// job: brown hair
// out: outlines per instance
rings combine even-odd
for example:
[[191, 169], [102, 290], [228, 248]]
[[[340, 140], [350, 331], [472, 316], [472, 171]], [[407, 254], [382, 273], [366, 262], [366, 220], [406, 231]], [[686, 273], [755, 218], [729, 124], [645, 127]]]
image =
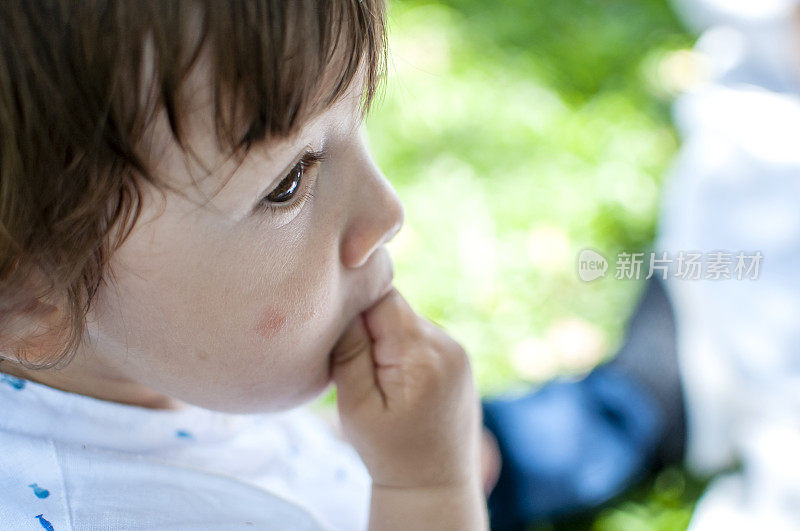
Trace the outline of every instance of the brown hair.
[[[159, 109], [166, 114], [174, 140], [186, 151], [182, 121], [187, 103], [181, 87], [207, 41], [211, 46], [215, 131], [219, 145], [231, 150], [240, 160], [254, 144], [289, 135], [307, 119], [336, 101], [354, 79], [362, 63], [366, 69], [362, 112], [366, 112], [385, 69], [385, 7], [382, 0], [151, 0], [147, 1], [29, 0], [0, 2], [0, 347], [5, 355], [14, 312], [30, 310], [32, 301], [50, 298], [63, 310], [59, 346], [45, 363], [34, 365], [27, 360], [24, 344], [14, 354], [26, 368], [37, 369], [69, 363], [82, 338], [92, 300], [104, 277], [110, 255], [125, 241], [140, 215], [142, 179], [162, 190], [173, 188], [148, 170], [138, 149], [144, 132]], [[334, 79], [323, 88], [320, 83], [323, 74]], [[152, 74], [142, 70], [150, 57]]]

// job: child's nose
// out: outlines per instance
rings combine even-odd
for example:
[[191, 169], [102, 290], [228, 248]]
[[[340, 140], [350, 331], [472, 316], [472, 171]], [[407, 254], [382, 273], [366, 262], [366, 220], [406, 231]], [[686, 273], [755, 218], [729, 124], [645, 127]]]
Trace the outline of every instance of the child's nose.
[[360, 179], [359, 193], [353, 195], [353, 212], [342, 241], [341, 260], [346, 267], [355, 268], [362, 266], [379, 247], [392, 239], [401, 228], [404, 216], [403, 207], [395, 191], [385, 177], [373, 166], [369, 174]]

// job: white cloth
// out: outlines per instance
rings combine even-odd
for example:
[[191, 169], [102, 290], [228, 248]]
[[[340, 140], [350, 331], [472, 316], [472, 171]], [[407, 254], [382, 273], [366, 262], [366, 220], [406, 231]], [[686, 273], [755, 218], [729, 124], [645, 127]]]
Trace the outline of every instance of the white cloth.
[[[681, 251], [762, 253], [763, 259], [757, 280], [689, 280], [671, 277], [666, 284], [675, 310], [679, 360], [686, 401], [688, 427], [687, 464], [701, 474], [717, 473], [740, 461], [742, 470], [714, 479], [696, 507], [690, 526], [691, 531], [726, 529], [800, 529], [800, 339], [800, 105], [797, 87], [788, 81], [797, 74], [787, 57], [774, 52], [769, 57], [784, 64], [782, 83], [755, 67], [757, 60], [717, 69], [719, 77], [679, 98], [675, 106], [675, 120], [685, 140], [665, 191], [658, 249], [674, 257]], [[747, 31], [749, 19], [763, 32], [771, 20], [783, 29], [786, 18], [740, 14], [723, 19], [730, 31]], [[708, 10], [702, 11], [701, 26], [709, 28], [697, 45], [708, 46], [708, 32], [718, 31]], [[730, 4], [752, 7], [793, 3], [776, 0], [771, 3], [747, 2]], [[706, 0], [691, 3], [703, 7], [713, 3], [720, 9], [728, 4]], [[745, 42], [744, 59], [759, 54]], [[710, 54], [711, 62], [723, 60]]]
[[800, 100], [796, 96], [778, 95], [755, 88], [706, 87], [682, 99], [677, 114], [686, 113], [681, 121], [693, 120], [666, 193], [661, 239], [656, 248], [674, 257], [682, 251], [760, 252], [763, 256], [757, 280], [688, 280], [671, 277], [666, 284], [675, 309], [679, 360], [686, 401], [688, 428], [688, 465], [702, 475], [717, 472], [739, 460], [743, 468], [735, 489], [729, 478], [718, 486], [725, 489], [725, 496], [714, 483], [696, 509], [694, 529], [735, 529], [708, 516], [722, 501], [738, 514], [729, 521], [745, 526], [752, 521], [766, 522], [785, 521], [784, 529], [800, 529], [800, 457], [796, 451], [800, 438], [800, 272], [800, 110]]
[[800, 0], [671, 0], [690, 28], [701, 34], [693, 50], [702, 54], [706, 60], [703, 65], [708, 69], [707, 75], [716, 83], [732, 84], [737, 83], [752, 84], [777, 92], [797, 91], [800, 86], [800, 56], [797, 52], [800, 45], [797, 22], [793, 18], [793, 13], [800, 5]]
[[155, 410], [100, 400], [60, 390], [0, 373], [0, 529], [86, 530], [93, 529], [275, 529], [280, 530], [363, 529], [367, 526], [371, 480], [358, 454], [315, 415], [303, 408], [273, 414], [239, 415], [215, 412], [192, 406], [184, 410]]

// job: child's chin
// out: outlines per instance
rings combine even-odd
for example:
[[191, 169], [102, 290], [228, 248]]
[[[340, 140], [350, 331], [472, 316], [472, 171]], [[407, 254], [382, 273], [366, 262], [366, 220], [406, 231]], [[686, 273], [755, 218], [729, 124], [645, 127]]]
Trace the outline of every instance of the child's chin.
[[306, 385], [296, 387], [297, 391], [290, 395], [274, 396], [260, 396], [256, 393], [245, 396], [228, 397], [225, 403], [211, 404], [196, 404], [206, 408], [228, 413], [241, 414], [273, 413], [293, 409], [308, 403], [320, 397], [323, 392], [330, 386], [331, 382], [330, 374], [326, 371], [315, 380], [304, 382]]

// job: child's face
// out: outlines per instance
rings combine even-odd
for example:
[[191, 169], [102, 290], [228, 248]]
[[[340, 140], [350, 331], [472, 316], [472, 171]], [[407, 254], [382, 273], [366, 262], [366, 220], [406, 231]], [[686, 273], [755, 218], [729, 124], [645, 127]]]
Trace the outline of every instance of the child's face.
[[[114, 282], [101, 286], [87, 331], [92, 340], [84, 358], [98, 375], [211, 409], [243, 412], [272, 410], [296, 405], [317, 395], [329, 382], [329, 351], [349, 321], [386, 293], [392, 279], [392, 264], [384, 245], [402, 225], [403, 211], [395, 192], [373, 162], [359, 132], [359, 93], [354, 88], [339, 102], [302, 128], [295, 138], [265, 147], [256, 147], [223, 188], [205, 207], [200, 207], [201, 191], [208, 196], [235, 167], [233, 160], [224, 160], [214, 146], [210, 107], [201, 107], [190, 119], [189, 135], [194, 148], [215, 175], [194, 186], [182, 152], [167, 134], [163, 115], [150, 137], [156, 171], [191, 193], [194, 203], [169, 192], [164, 203], [157, 192], [145, 197], [143, 214], [125, 244], [111, 257]], [[328, 154], [315, 168], [307, 169], [293, 192], [291, 179], [278, 189], [288, 201], [273, 204], [277, 211], [258, 210], [257, 206], [291, 171], [306, 150], [323, 150]], [[203, 176], [196, 166], [191, 166], [196, 178]]]

